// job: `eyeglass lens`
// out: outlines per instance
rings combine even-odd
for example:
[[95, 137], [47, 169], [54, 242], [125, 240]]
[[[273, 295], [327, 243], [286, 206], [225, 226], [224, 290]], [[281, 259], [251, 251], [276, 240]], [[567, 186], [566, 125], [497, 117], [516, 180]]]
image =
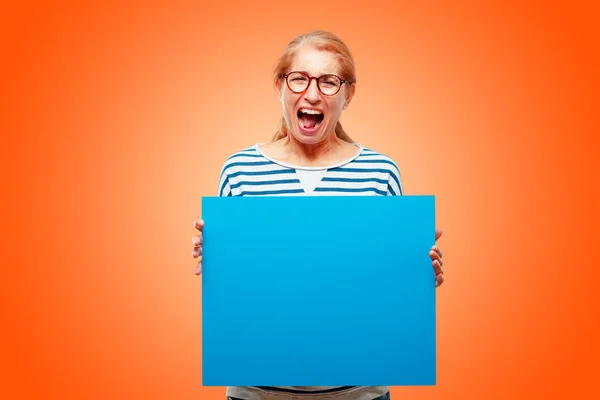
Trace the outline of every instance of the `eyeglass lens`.
[[[323, 75], [317, 79], [318, 86], [322, 93], [326, 95], [333, 95], [339, 91], [341, 84], [340, 79], [334, 75]], [[287, 80], [288, 85], [291, 90], [297, 93], [302, 92], [308, 88], [311, 80], [307, 75], [298, 72], [294, 72], [288, 75]]]

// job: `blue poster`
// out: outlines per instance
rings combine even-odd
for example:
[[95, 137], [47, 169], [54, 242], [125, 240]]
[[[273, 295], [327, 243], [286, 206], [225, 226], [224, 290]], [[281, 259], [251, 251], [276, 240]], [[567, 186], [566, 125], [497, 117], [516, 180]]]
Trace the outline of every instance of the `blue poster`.
[[287, 197], [268, 196], [264, 197], [206, 197], [202, 198], [203, 240], [202, 307], [202, 382], [204, 386], [333, 386], [362, 385], [371, 386], [434, 385], [436, 381], [436, 335], [435, 278], [428, 251], [435, 242], [435, 198], [431, 196], [393, 196]]

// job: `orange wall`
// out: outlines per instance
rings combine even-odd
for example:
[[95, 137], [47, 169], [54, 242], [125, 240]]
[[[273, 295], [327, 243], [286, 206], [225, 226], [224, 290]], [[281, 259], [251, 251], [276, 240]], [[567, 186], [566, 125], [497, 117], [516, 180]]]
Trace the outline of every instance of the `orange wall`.
[[29, 4], [1, 11], [3, 70], [2, 129], [2, 242], [0, 396], [7, 398], [97, 398], [224, 399], [224, 388], [201, 387], [201, 279], [195, 276], [191, 252], [192, 222], [200, 213], [201, 196], [216, 194], [220, 165], [230, 153], [257, 142], [269, 140], [279, 121], [279, 105], [271, 87], [270, 70], [286, 43], [297, 34], [320, 27], [340, 35], [352, 49], [358, 68], [357, 94], [341, 120], [353, 139], [393, 157], [400, 167], [406, 194], [436, 194], [439, 226], [446, 231], [438, 243], [445, 254], [446, 283], [438, 290], [438, 386], [425, 388], [393, 388], [393, 399], [593, 398], [598, 375], [598, 185], [596, 175], [598, 152], [598, 10], [577, 1], [532, 6], [502, 2], [271, 2], [263, 7], [259, 2], [208, 2], [149, 2], [143, 5]]

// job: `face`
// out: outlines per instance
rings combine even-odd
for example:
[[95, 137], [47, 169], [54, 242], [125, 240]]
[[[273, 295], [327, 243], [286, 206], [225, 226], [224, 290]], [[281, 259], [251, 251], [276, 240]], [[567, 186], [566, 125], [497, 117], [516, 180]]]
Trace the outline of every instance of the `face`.
[[[347, 83], [342, 84], [341, 88], [337, 94], [330, 96], [325, 95], [319, 90], [316, 79], [312, 79], [308, 88], [303, 93], [295, 93], [289, 89], [284, 79], [280, 79], [278, 89], [278, 94], [282, 102], [283, 114], [292, 136], [301, 143], [308, 144], [320, 143], [335, 134], [335, 127], [344, 106], [350, 102], [353, 92]], [[312, 46], [307, 45], [301, 47], [296, 53], [290, 68], [286, 73], [297, 71], [305, 72], [312, 77], [318, 77], [328, 74], [334, 74], [345, 80], [345, 77], [341, 75], [339, 63], [336, 56], [332, 53], [319, 50]]]

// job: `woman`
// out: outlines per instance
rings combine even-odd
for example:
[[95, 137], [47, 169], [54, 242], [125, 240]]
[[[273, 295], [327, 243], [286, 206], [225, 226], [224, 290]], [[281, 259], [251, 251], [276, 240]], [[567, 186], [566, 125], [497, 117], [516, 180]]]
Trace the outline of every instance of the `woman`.
[[[352, 101], [356, 82], [354, 61], [350, 52], [344, 43], [330, 32], [317, 31], [299, 36], [289, 43], [276, 65], [274, 73], [275, 89], [283, 110], [280, 128], [271, 143], [258, 144], [235, 153], [223, 165], [219, 186], [219, 196], [296, 195], [402, 195], [400, 176], [396, 163], [387, 156], [354, 143], [342, 128], [338, 118]], [[368, 400], [389, 398], [389, 387], [229, 387], [226, 395], [231, 399], [257, 400], [270, 399], [337, 399]], [[437, 286], [443, 284], [442, 253], [434, 244], [429, 254], [431, 258]], [[202, 255], [202, 234], [193, 238], [193, 258]], [[196, 220], [194, 226], [201, 232], [204, 224], [202, 220]], [[201, 259], [196, 268], [196, 275], [201, 274]], [[438, 229], [436, 240], [442, 235]]]

